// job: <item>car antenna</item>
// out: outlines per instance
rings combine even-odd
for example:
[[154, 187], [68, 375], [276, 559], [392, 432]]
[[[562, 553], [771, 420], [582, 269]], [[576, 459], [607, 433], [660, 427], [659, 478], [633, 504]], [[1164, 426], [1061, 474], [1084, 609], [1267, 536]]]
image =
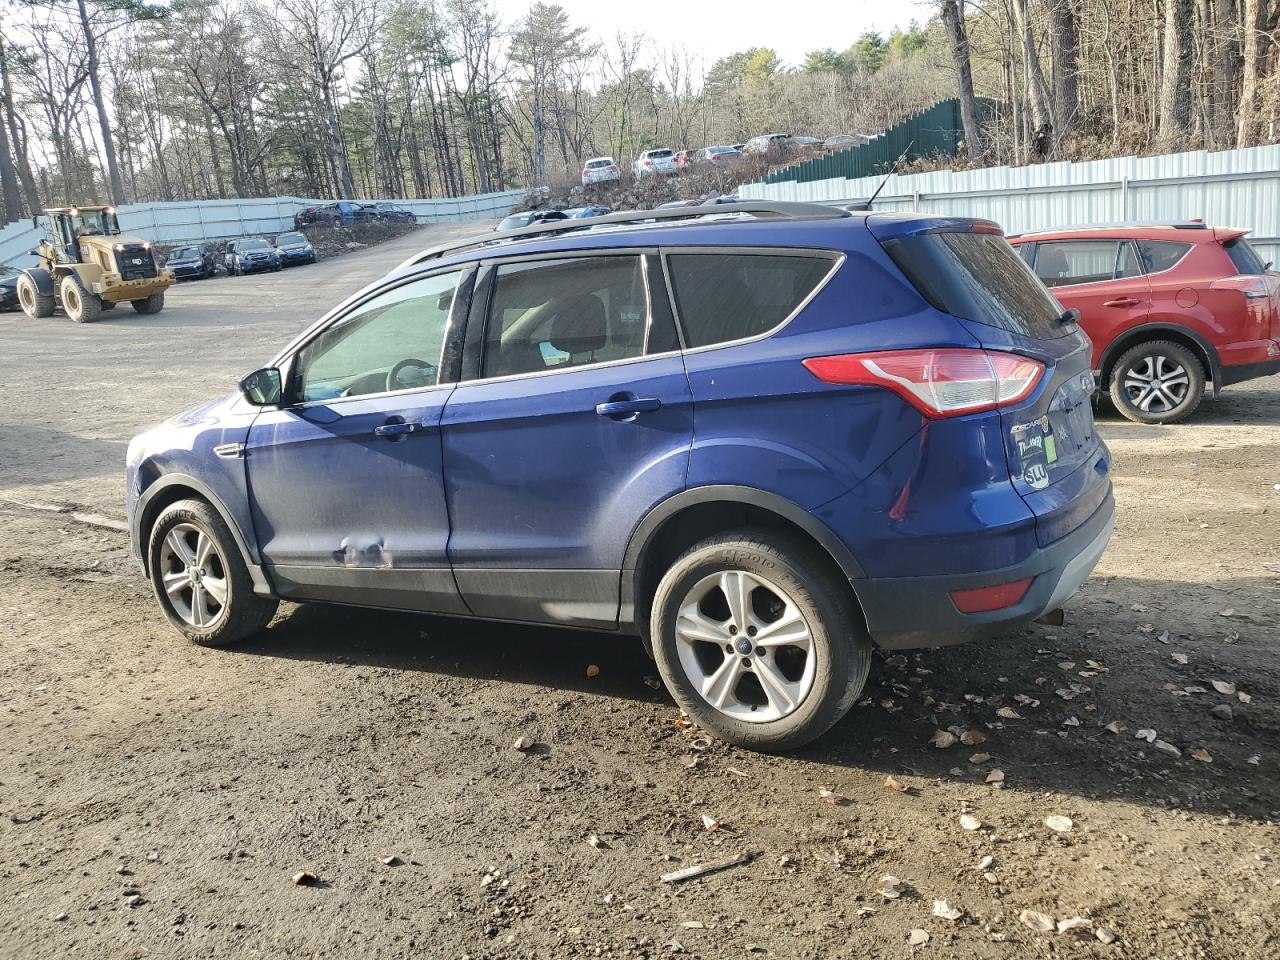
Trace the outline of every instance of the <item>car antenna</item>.
[[[874, 201], [880, 194], [890, 179], [896, 173], [892, 169], [883, 179], [870, 198], [845, 205], [844, 210], [863, 212], [870, 212]], [[915, 141], [912, 140], [894, 162], [894, 167], [903, 160]]]

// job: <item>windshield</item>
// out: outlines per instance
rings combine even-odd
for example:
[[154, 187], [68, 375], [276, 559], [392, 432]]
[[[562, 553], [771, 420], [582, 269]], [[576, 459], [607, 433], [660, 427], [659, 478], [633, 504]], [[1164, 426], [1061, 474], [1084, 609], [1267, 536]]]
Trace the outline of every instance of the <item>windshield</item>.
[[669, 149], [662, 149], [660, 150], [654, 150], [649, 152], [648, 155], [651, 158], [666, 158], [672, 156], [672, 151]]
[[238, 243], [235, 251], [240, 252], [269, 249], [270, 245], [264, 240], [258, 239], [256, 240], [248, 240]]
[[200, 248], [196, 247], [177, 248], [169, 253], [168, 260], [181, 260], [196, 259], [201, 257], [201, 253]]
[[276, 242], [277, 246], [294, 246], [306, 244], [308, 242], [306, 237], [302, 234], [298, 233], [287, 233], [279, 236]]
[[989, 233], [940, 232], [898, 238], [885, 242], [885, 249], [920, 293], [932, 306], [951, 315], [1024, 335], [1046, 339], [1060, 337], [1075, 330], [1072, 324], [1061, 322], [1062, 308], [1003, 236]]
[[115, 235], [119, 233], [118, 219], [113, 211], [105, 210], [76, 210], [69, 217], [73, 235], [78, 237]]

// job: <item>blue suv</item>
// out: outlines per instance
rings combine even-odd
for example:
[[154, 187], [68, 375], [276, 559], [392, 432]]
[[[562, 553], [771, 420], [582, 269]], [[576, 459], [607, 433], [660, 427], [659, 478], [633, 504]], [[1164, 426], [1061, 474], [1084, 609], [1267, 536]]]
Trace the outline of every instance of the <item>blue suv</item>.
[[694, 720], [727, 741], [759, 749], [792, 749], [829, 729], [863, 689], [874, 648], [930, 647], [990, 636], [1057, 610], [1092, 572], [1114, 524], [1108, 451], [1093, 429], [1090, 342], [989, 222], [896, 214], [856, 214], [818, 205], [739, 202], [714, 208], [622, 213], [525, 227], [427, 251], [333, 309], [227, 395], [135, 438], [128, 451], [127, 486], [132, 543], [170, 623], [195, 643], [223, 645], [265, 628], [282, 598], [639, 634], [650, 650], [672, 695]]

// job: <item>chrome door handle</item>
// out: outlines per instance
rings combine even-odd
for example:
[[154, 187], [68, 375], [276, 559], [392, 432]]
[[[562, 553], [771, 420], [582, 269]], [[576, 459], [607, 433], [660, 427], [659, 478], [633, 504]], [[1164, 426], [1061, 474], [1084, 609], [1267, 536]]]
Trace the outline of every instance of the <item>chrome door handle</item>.
[[1111, 307], [1130, 307], [1139, 305], [1140, 301], [1133, 298], [1120, 298], [1104, 302], [1104, 306]]
[[391, 422], [376, 427], [373, 432], [376, 436], [385, 437], [395, 437], [414, 433], [425, 429], [425, 425], [418, 422]]

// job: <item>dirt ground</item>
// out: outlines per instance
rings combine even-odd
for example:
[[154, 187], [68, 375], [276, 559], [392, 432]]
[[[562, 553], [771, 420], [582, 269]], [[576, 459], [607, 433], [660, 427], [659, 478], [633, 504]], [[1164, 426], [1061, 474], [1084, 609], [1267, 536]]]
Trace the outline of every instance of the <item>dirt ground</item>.
[[[7, 958], [421, 958], [737, 957], [822, 958], [1274, 958], [1280, 955], [1278, 844], [1280, 736], [1280, 378], [1235, 387], [1183, 426], [1141, 428], [1103, 411], [1103, 432], [1113, 451], [1119, 519], [1112, 545], [1061, 627], [1035, 626], [999, 642], [879, 659], [864, 701], [822, 741], [795, 755], [768, 757], [726, 747], [685, 728], [636, 640], [341, 608], [287, 605], [264, 636], [235, 648], [209, 651], [181, 642], [162, 619], [120, 533], [25, 504], [59, 504], [121, 518], [124, 445], [135, 430], [226, 389], [321, 310], [421, 245], [465, 227], [435, 228], [313, 268], [180, 285], [155, 318], [117, 310], [92, 327], [0, 314], [0, 774], [0, 956]], [[1090, 931], [1036, 932], [1019, 919], [1023, 911], [1088, 919], [1116, 936], [1108, 945]], [[750, 862], [679, 884], [660, 883], [662, 873], [746, 853]], [[931, 736], [950, 727], [979, 743], [931, 746]], [[903, 895], [888, 900], [875, 890], [886, 874], [902, 881]], [[934, 916], [935, 900], [964, 912], [957, 921]], [[1046, 817], [1071, 818], [1063, 833], [1047, 827]], [[294, 885], [296, 872], [312, 871], [316, 884]]]

